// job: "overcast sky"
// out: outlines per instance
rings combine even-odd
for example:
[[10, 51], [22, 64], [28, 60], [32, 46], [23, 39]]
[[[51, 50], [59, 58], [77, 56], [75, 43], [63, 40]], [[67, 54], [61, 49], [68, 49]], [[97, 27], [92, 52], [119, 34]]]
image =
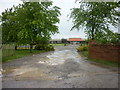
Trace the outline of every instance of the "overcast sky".
[[[52, 38], [56, 39], [67, 38], [85, 38], [85, 34], [83, 30], [82, 29], [78, 31], [79, 30], [75, 30], [71, 31], [70, 30], [73, 25], [72, 21], [66, 16], [70, 14], [70, 9], [76, 7], [78, 7], [78, 4], [75, 3], [75, 0], [51, 0], [55, 3], [53, 4], [61, 8], [60, 12], [61, 10], [61, 16], [58, 18], [60, 18], [60, 22], [61, 23], [57, 24], [59, 28], [59, 32], [61, 33], [53, 35]], [[15, 6], [21, 3], [23, 2], [20, 0], [0, 0], [0, 14], [6, 9], [12, 7], [14, 4]]]

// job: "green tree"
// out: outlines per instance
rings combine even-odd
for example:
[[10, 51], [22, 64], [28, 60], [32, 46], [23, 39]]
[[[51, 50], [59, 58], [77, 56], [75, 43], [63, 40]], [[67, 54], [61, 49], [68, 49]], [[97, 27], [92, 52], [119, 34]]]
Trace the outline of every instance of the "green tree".
[[19, 41], [17, 39], [17, 34], [20, 30], [21, 29], [17, 26], [19, 25], [18, 21], [14, 20], [17, 18], [15, 18], [15, 14], [14, 7], [15, 9], [14, 5], [12, 8], [4, 10], [6, 11], [4, 12], [2, 12], [2, 43], [6, 43], [15, 42]]
[[[118, 15], [119, 17], [120, 15], [120, 11], [119, 13], [118, 9], [120, 6], [120, 4], [117, 2], [79, 2], [80, 6], [79, 8], [73, 8], [71, 12], [70, 18], [72, 18], [74, 25], [72, 28], [72, 30], [74, 29], [78, 29], [79, 31], [79, 29], [84, 27], [85, 28], [85, 32], [88, 36], [89, 39], [101, 41], [101, 40], [99, 40], [101, 36], [102, 40], [107, 39], [106, 40], [106, 41], [111, 40], [113, 39], [109, 39], [111, 36], [110, 35], [114, 36], [116, 36], [116, 34], [114, 34], [114, 33], [110, 31], [110, 26], [109, 26], [110, 24], [114, 26], [117, 26], [119, 21]], [[110, 34], [109, 36], [108, 34], [109, 34]], [[103, 37], [105, 38], [102, 38]]]
[[[40, 41], [42, 37], [46, 38], [46, 40], [50, 39], [51, 35], [56, 34], [54, 33], [58, 33], [58, 27], [54, 24], [59, 23], [59, 18], [58, 18], [60, 14], [59, 7], [55, 6], [53, 8], [52, 3], [53, 2], [43, 2], [40, 4], [37, 2], [25, 2], [22, 4], [17, 5], [19, 6], [14, 7], [14, 11], [10, 15], [14, 18], [10, 19], [10, 17], [6, 19], [6, 17], [4, 21], [4, 18], [3, 18], [3, 24], [5, 24], [9, 25], [5, 22], [4, 22], [6, 20], [8, 22], [9, 18], [10, 20], [9, 22], [13, 21], [17, 22], [17, 27], [13, 27], [18, 30], [15, 34], [18, 40], [17, 39], [17, 43], [28, 44], [30, 44], [30, 51], [31, 53], [32, 46], [34, 43], [39, 42], [39, 39]], [[7, 29], [5, 26], [2, 31], [7, 33], [9, 31], [8, 28], [10, 29], [13, 29], [11, 28], [12, 24], [10, 22], [10, 25]], [[8, 15], [10, 11], [10, 10], [2, 15], [4, 16], [4, 17]], [[7, 36], [10, 37], [11, 33], [10, 35]], [[14, 24], [13, 26], [15, 26]]]

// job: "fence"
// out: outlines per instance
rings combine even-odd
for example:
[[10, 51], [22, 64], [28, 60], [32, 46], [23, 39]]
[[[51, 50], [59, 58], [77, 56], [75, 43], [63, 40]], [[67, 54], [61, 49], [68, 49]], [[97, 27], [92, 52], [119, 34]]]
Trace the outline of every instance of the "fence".
[[[17, 49], [30, 49], [30, 45], [17, 45]], [[33, 50], [35, 47], [35, 45], [33, 45]]]
[[19, 45], [18, 44], [17, 49], [29, 49], [30, 47], [30, 45]]
[[15, 45], [13, 44], [2, 44], [2, 57], [5, 57], [10, 56], [15, 54]]
[[89, 57], [92, 58], [106, 60], [111, 61], [120, 62], [120, 45], [106, 45], [94, 44], [90, 44], [89, 47]]

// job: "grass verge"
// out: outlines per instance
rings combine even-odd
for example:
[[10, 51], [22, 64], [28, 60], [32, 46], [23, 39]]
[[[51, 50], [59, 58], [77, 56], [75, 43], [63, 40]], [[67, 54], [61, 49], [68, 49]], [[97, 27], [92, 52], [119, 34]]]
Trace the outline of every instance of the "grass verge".
[[102, 60], [100, 59], [96, 59], [90, 58], [88, 57], [89, 55], [88, 51], [82, 51], [80, 52], [83, 57], [87, 57], [89, 58], [87, 60], [100, 64], [114, 67], [120, 67], [120, 63], [115, 62], [111, 61]]
[[51, 44], [49, 45], [58, 46], [64, 46], [64, 44]]
[[2, 58], [2, 62], [12, 61], [13, 60], [27, 56], [28, 56], [39, 53], [46, 52], [44, 51], [36, 50], [32, 50], [32, 53], [29, 53], [31, 52], [27, 49], [19, 49], [21, 50], [16, 50], [14, 55], [12, 56], [4, 57]]

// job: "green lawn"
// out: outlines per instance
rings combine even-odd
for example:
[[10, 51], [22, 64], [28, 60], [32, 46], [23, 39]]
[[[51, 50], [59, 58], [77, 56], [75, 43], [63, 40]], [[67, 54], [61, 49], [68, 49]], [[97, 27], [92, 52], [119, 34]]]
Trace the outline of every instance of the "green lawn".
[[51, 44], [49, 45], [58, 46], [64, 46], [64, 44]]
[[12, 56], [4, 57], [2, 58], [2, 62], [10, 61], [20, 58], [27, 56], [28, 56], [39, 53], [46, 52], [44, 51], [36, 50], [32, 50], [32, 53], [29, 53], [31, 52], [27, 49], [23, 49], [19, 50], [16, 50], [14, 55]]
[[120, 67], [120, 62], [119, 64], [116, 62], [103, 60], [90, 58], [88, 57], [89, 55], [88, 51], [82, 51], [80, 52], [82, 56], [87, 57], [89, 58], [87, 60], [98, 63], [104, 65], [106, 65], [114, 67]]

